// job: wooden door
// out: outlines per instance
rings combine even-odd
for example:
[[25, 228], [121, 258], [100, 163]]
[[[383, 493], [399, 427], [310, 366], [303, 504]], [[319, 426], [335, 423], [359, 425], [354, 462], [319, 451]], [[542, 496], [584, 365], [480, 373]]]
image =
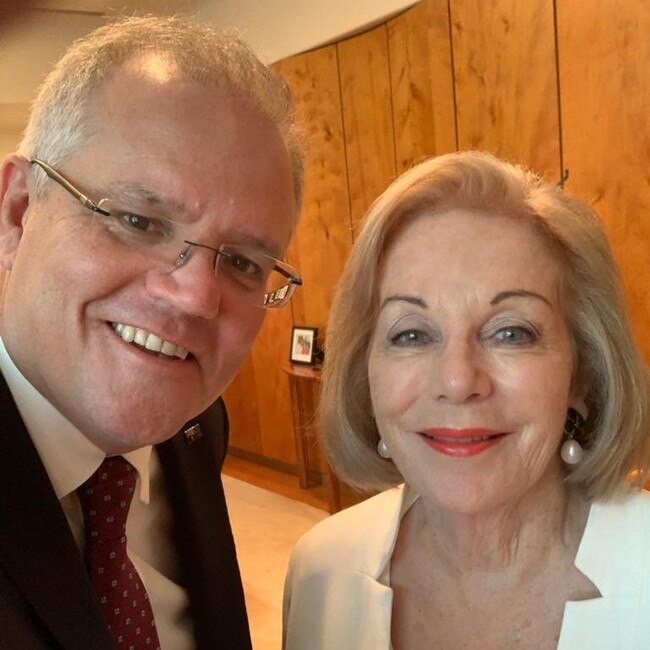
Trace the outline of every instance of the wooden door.
[[459, 149], [480, 149], [529, 167], [553, 180], [560, 177], [560, 145], [553, 0], [450, 0]]
[[564, 163], [570, 173], [567, 188], [591, 203], [604, 221], [626, 285], [633, 325], [646, 360], [650, 361], [650, 43], [650, 4], [645, 0], [594, 0], [587, 5], [571, 0], [558, 0], [558, 47], [562, 106]]

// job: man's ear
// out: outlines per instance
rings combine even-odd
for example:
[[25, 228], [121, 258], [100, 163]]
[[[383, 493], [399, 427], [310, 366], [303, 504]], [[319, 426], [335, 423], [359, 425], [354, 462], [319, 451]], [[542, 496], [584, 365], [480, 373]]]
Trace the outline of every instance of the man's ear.
[[28, 181], [30, 169], [30, 163], [24, 158], [16, 154], [11, 154], [5, 158], [0, 167], [0, 268], [7, 270], [12, 268], [17, 250], [22, 236], [29, 205]]

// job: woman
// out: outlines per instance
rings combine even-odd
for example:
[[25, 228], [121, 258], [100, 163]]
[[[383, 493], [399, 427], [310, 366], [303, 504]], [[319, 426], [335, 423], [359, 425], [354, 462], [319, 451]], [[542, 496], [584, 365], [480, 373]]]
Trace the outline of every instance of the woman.
[[625, 649], [650, 647], [650, 497], [625, 485], [629, 473], [645, 469], [648, 457], [649, 402], [647, 374], [628, 327], [617, 270], [598, 219], [587, 206], [530, 173], [484, 154], [468, 151], [428, 160], [396, 180], [371, 208], [346, 267], [331, 313], [321, 415], [326, 449], [335, 471], [347, 482], [362, 489], [392, 488], [319, 524], [302, 539], [292, 557], [285, 594], [285, 650], [484, 649]]

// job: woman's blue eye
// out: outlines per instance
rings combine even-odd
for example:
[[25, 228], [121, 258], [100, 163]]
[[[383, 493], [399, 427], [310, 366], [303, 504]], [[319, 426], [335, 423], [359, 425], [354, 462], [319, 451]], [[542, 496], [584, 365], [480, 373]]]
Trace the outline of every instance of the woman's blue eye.
[[400, 347], [405, 347], [423, 345], [431, 341], [431, 337], [427, 334], [419, 330], [410, 329], [403, 331], [391, 336], [390, 341], [393, 345]]
[[536, 338], [535, 333], [526, 327], [518, 326], [508, 326], [498, 330], [495, 336], [499, 341], [507, 343], [516, 343], [514, 344], [533, 342]]

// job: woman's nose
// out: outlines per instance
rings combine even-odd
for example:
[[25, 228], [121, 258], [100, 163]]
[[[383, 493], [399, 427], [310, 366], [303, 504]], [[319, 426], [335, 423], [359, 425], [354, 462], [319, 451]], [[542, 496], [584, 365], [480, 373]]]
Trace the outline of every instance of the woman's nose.
[[437, 382], [435, 387], [436, 399], [457, 403], [479, 400], [488, 396], [492, 389], [492, 381], [487, 368], [483, 350], [477, 345], [470, 341], [456, 341], [445, 344], [438, 355], [436, 362], [437, 367], [436, 372]]

